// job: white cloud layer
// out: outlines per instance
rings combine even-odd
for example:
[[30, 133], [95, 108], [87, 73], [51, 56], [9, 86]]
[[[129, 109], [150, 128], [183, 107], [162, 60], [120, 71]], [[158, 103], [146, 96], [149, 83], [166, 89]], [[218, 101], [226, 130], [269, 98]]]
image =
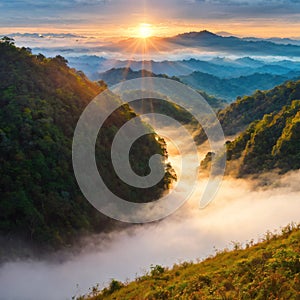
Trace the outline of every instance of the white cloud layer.
[[300, 198], [299, 170], [286, 175], [279, 179], [272, 175], [267, 178], [273, 182], [269, 188], [259, 188], [252, 182], [244, 180], [225, 180], [215, 200], [210, 206], [203, 210], [198, 209], [199, 194], [195, 194], [193, 198], [177, 213], [161, 222], [150, 225], [141, 226], [104, 236], [96, 235], [86, 240], [86, 248], [82, 250], [80, 254], [73, 256], [62, 262], [32, 261], [20, 261], [8, 263], [1, 266], [0, 271], [0, 299], [11, 300], [35, 300], [42, 299], [46, 300], [69, 299], [73, 296], [88, 292], [89, 287], [98, 283], [106, 285], [113, 278], [120, 280], [134, 279], [137, 274], [141, 275], [150, 268], [151, 264], [160, 264], [166, 266], [171, 266], [176, 262], [201, 259], [213, 254], [215, 248], [220, 249], [233, 246], [231, 241], [244, 242], [261, 238], [266, 231], [277, 229], [293, 221], [299, 222]]

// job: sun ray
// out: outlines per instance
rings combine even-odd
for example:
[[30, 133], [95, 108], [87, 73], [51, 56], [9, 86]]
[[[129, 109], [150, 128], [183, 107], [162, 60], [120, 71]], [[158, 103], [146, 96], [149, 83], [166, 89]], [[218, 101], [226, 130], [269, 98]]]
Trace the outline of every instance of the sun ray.
[[146, 39], [152, 36], [153, 34], [153, 32], [152, 25], [147, 23], [141, 23], [138, 30], [139, 34], [137, 35], [141, 38]]

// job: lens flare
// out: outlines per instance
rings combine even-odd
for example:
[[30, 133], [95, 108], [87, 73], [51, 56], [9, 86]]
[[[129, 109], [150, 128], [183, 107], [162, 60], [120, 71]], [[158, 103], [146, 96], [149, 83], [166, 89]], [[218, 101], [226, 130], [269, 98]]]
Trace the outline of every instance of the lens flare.
[[143, 23], [141, 24], [140, 25], [138, 30], [139, 32], [138, 36], [141, 38], [145, 39], [151, 37], [153, 34], [153, 29], [151, 24]]

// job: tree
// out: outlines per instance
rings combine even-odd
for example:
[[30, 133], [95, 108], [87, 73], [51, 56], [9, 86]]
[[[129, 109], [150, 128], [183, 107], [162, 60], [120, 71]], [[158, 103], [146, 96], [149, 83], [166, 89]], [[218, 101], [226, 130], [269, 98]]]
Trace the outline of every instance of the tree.
[[1, 38], [0, 41], [2, 43], [4, 43], [10, 45], [14, 45], [14, 39], [7, 36], [5, 36]]

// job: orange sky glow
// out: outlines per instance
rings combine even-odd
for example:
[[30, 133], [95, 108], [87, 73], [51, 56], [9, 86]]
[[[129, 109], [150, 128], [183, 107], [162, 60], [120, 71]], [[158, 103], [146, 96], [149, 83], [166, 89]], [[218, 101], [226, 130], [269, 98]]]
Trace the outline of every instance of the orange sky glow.
[[151, 35], [160, 37], [173, 36], [177, 34], [194, 31], [208, 30], [215, 33], [220, 32], [227, 32], [237, 36], [252, 36], [268, 38], [269, 37], [295, 37], [300, 38], [300, 25], [296, 23], [292, 24], [288, 22], [269, 21], [262, 23], [255, 20], [248, 20], [245, 22], [234, 20], [233, 22], [215, 23], [211, 22], [201, 23], [185, 23], [176, 22], [163, 23], [152, 21], [144, 21], [133, 23], [119, 25], [113, 24], [107, 24], [103, 25], [97, 24], [92, 25], [88, 24], [74, 28], [74, 25], [52, 26], [53, 25], [38, 27], [2, 27], [0, 30], [0, 34], [21, 33], [74, 33], [101, 38], [117, 38], [140, 37], [140, 23], [151, 24]]

